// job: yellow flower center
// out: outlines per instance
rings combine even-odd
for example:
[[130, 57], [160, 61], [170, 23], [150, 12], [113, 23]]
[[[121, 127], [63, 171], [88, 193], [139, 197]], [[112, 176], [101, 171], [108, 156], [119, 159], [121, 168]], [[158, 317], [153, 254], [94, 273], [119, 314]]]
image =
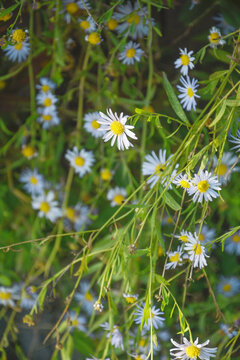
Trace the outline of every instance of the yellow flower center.
[[43, 92], [48, 92], [50, 89], [51, 88], [47, 85], [43, 85], [41, 89]]
[[45, 201], [43, 201], [40, 206], [40, 210], [44, 212], [44, 213], [48, 213], [50, 209], [50, 208], [49, 204]]
[[201, 351], [201, 349], [193, 345], [186, 347], [185, 350], [186, 354], [190, 359], [194, 359], [198, 357], [200, 355]]
[[173, 221], [171, 217], [167, 217], [166, 222], [169, 224], [173, 223]]
[[17, 43], [14, 47], [16, 50], [20, 51], [22, 48], [23, 44], [20, 42], [21, 43]]
[[199, 236], [199, 240], [202, 241], [206, 240], [205, 239], [204, 233], [203, 235], [202, 232]]
[[20, 29], [15, 30], [12, 34], [12, 41], [16, 43], [20, 43], [25, 40], [26, 35], [24, 31]]
[[184, 242], [188, 242], [188, 240], [187, 235], [181, 235], [180, 237], [179, 235], [179, 240], [183, 241]]
[[116, 135], [121, 135], [124, 131], [124, 125], [123, 125], [118, 121], [113, 121], [110, 126], [111, 127], [111, 131]]
[[88, 29], [90, 27], [90, 23], [86, 20], [83, 20], [80, 24], [81, 28], [84, 30]]
[[84, 165], [85, 161], [82, 157], [79, 156], [75, 158], [75, 165], [80, 166], [80, 167]]
[[130, 24], [135, 23], [133, 24], [138, 25], [140, 23], [141, 19], [139, 15], [135, 14], [134, 14], [128, 18], [127, 22]]
[[222, 176], [226, 174], [227, 170], [227, 165], [224, 164], [220, 164], [219, 169], [218, 167], [218, 172], [217, 172], [219, 176]]
[[103, 169], [101, 172], [101, 176], [102, 180], [107, 181], [109, 181], [111, 179], [112, 175], [110, 170], [108, 169]]
[[90, 302], [94, 301], [93, 300], [93, 296], [89, 293], [91, 292], [87, 292], [85, 295], [85, 299]]
[[196, 255], [201, 255], [202, 251], [201, 245], [197, 244], [196, 243], [193, 247], [194, 250]]
[[190, 188], [190, 184], [185, 180], [181, 179], [183, 180], [180, 180], [180, 185], [182, 188], [186, 188], [186, 189]]
[[170, 261], [173, 262], [177, 262], [178, 264], [179, 260], [179, 255], [177, 252], [176, 254], [170, 257]]
[[72, 3], [67, 4], [66, 9], [68, 13], [72, 15], [78, 13], [76, 12], [80, 9], [79, 8], [76, 3], [72, 2]]
[[79, 320], [75, 319], [70, 322], [72, 322], [72, 326], [78, 326], [78, 321]]
[[26, 146], [22, 149], [22, 153], [25, 157], [29, 158], [34, 155], [35, 151], [34, 148], [29, 145], [30, 146]]
[[199, 192], [203, 193], [207, 191], [209, 187], [209, 184], [207, 180], [201, 180], [203, 181], [199, 181], [198, 185], [197, 185]]
[[210, 34], [210, 41], [211, 43], [216, 44], [219, 42], [220, 38], [219, 34], [218, 32], [214, 32]]
[[93, 45], [96, 45], [100, 43], [101, 41], [100, 35], [96, 32], [91, 33], [88, 37], [88, 42]]
[[5, 81], [1, 80], [0, 81], [0, 90], [3, 90], [4, 89], [6, 85]]
[[137, 299], [133, 296], [127, 296], [129, 297], [125, 297], [125, 301], [126, 299], [127, 303], [131, 303], [131, 304], [135, 302], [136, 300]]
[[145, 338], [141, 338], [138, 345], [140, 347], [145, 347], [146, 343], [146, 339]]
[[9, 20], [11, 18], [12, 14], [10, 13], [9, 13], [5, 15], [0, 17], [0, 21], [4, 21], [5, 22]]
[[152, 309], [149, 309], [147, 318], [150, 319], [152, 319], [154, 315], [151, 310]]
[[158, 255], [159, 257], [163, 255], [163, 250], [161, 246], [159, 246], [158, 249]]
[[51, 121], [52, 117], [52, 115], [48, 114], [50, 115], [42, 115], [43, 120], [46, 121]]
[[73, 208], [69, 207], [66, 209], [66, 216], [69, 220], [74, 221], [75, 219], [75, 212]]
[[142, 360], [142, 357], [139, 355], [138, 355], [134, 357], [136, 358], [134, 359], [138, 360]]
[[190, 98], [194, 96], [194, 93], [191, 87], [189, 87], [187, 91], [187, 93]]
[[121, 205], [124, 199], [124, 196], [122, 194], [118, 194], [113, 198], [115, 199], [113, 199], [116, 204]]
[[30, 178], [30, 182], [34, 185], [35, 185], [39, 182], [38, 181], [36, 177], [33, 176]]
[[48, 107], [52, 105], [52, 100], [50, 98], [46, 98], [45, 100], [44, 98], [43, 105], [46, 107]]
[[0, 299], [3, 300], [7, 300], [11, 299], [11, 293], [0, 291]]
[[118, 22], [114, 19], [110, 19], [107, 23], [107, 25], [110, 31], [111, 30], [115, 30], [118, 25]]
[[91, 124], [94, 129], [98, 129], [100, 126], [100, 124], [96, 121], [98, 120], [93, 120], [91, 123]]
[[237, 243], [240, 242], [240, 236], [238, 235], [233, 235], [232, 238], [233, 242]]
[[160, 163], [161, 164], [158, 164], [155, 168], [155, 173], [159, 175], [160, 175], [161, 172], [165, 170], [164, 169], [167, 167], [165, 166], [164, 165]]
[[190, 60], [188, 55], [183, 55], [180, 57], [182, 64], [182, 65], [187, 66], [189, 64]]
[[225, 284], [223, 287], [223, 289], [225, 292], [229, 292], [232, 288], [233, 287], [229, 284]]
[[137, 51], [133, 48], [131, 48], [127, 50], [126, 55], [128, 58], [133, 58], [135, 56], [136, 52]]

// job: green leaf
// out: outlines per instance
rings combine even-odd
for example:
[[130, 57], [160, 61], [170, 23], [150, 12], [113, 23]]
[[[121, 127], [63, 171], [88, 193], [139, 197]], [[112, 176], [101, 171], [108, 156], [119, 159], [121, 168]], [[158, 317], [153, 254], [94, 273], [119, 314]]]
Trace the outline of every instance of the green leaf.
[[236, 107], [240, 106], [240, 100], [226, 100], [226, 105], [232, 107]]
[[177, 116], [185, 123], [188, 125], [190, 125], [185, 113], [183, 110], [181, 105], [172, 87], [172, 86], [168, 80], [166, 75], [163, 71], [163, 81], [164, 87], [168, 97], [170, 103]]
[[8, 277], [4, 275], [0, 275], [0, 284], [2, 284], [4, 286], [11, 286], [11, 281]]
[[0, 17], [2, 17], [8, 14], [17, 8], [20, 4], [15, 4], [9, 7], [10, 8], [5, 9], [0, 12]]
[[212, 127], [220, 121], [224, 114], [226, 109], [226, 100], [224, 100], [222, 105], [217, 115], [214, 120], [209, 126]]
[[155, 31], [159, 36], [160, 37], [162, 37], [162, 33], [161, 33], [160, 29], [155, 26], [153, 26], [153, 28]]
[[176, 211], [178, 211], [182, 208], [181, 207], [177, 202], [169, 193], [170, 192], [166, 192], [164, 196], [165, 201], [168, 206], [172, 209]]

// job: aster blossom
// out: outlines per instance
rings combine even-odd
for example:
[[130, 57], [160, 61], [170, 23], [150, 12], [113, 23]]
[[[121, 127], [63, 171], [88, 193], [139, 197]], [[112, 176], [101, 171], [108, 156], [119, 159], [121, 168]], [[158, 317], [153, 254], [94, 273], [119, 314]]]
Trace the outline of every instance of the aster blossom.
[[235, 144], [237, 145], [233, 145], [235, 146], [230, 149], [232, 150], [236, 150], [236, 152], [239, 152], [240, 150], [240, 130], [237, 130], [236, 136], [231, 135], [229, 141], [230, 142], [234, 144]]
[[123, 64], [132, 65], [136, 62], [139, 62], [144, 52], [140, 47], [140, 44], [130, 41], [125, 47], [123, 51], [119, 54], [119, 60], [121, 60]]
[[180, 100], [180, 103], [183, 104], [183, 109], [185, 109], [189, 112], [192, 108], [195, 112], [196, 110], [196, 103], [197, 105], [195, 98], [199, 98], [200, 96], [196, 94], [198, 85], [198, 80], [194, 78], [191, 80], [187, 75], [185, 79], [182, 75], [180, 81], [182, 85], [183, 86], [177, 85], [177, 88], [181, 94], [177, 96]]
[[185, 76], [188, 75], [188, 69], [193, 69], [194, 67], [193, 61], [195, 60], [195, 57], [192, 56], [193, 52], [194, 51], [187, 51], [187, 48], [184, 49], [184, 50], [180, 48], [180, 56], [175, 62], [175, 68], [181, 68], [179, 72]]
[[144, 329], [149, 330], [151, 327], [151, 322], [154, 329], [158, 329], [163, 326], [163, 322], [165, 321], [165, 318], [161, 316], [161, 315], [165, 314], [162, 312], [154, 306], [150, 306], [146, 315], [145, 316], [144, 321], [143, 319], [145, 307], [145, 304], [141, 305], [137, 305], [137, 309], [135, 313], [133, 314], [136, 316], [134, 322], [135, 320], [135, 323], [140, 325], [144, 322]]
[[76, 146], [74, 146], [73, 150], [67, 150], [65, 157], [70, 163], [70, 165], [74, 168], [75, 172], [76, 173], [81, 177], [83, 177], [86, 173], [91, 172], [91, 168], [93, 164], [95, 161], [92, 151], [87, 151], [84, 149], [78, 150]]
[[195, 232], [193, 236], [190, 232], [188, 238], [188, 240], [184, 245], [184, 249], [187, 253], [188, 251], [188, 256], [189, 260], [193, 263], [193, 267], [199, 267], [200, 269], [206, 266], [207, 266], [206, 257], [210, 257], [205, 253], [205, 247], [201, 245], [198, 237], [196, 233]]
[[212, 176], [208, 171], [202, 171], [198, 174], [195, 174], [193, 179], [192, 179], [190, 188], [188, 189], [188, 193], [189, 195], [193, 195], [193, 202], [197, 201], [201, 203], [203, 200], [208, 201], [212, 201], [212, 198], [216, 198], [220, 195], [216, 191], [221, 190], [220, 183], [217, 179], [217, 177], [216, 176]]
[[183, 344], [178, 344], [175, 340], [171, 339], [172, 344], [176, 347], [171, 349], [170, 350], [170, 355], [174, 357], [174, 360], [178, 360], [176, 359], [183, 360], [197, 360], [198, 358], [201, 360], [208, 360], [212, 357], [216, 357], [217, 348], [206, 348], [210, 341], [208, 340], [201, 344], [198, 343], [198, 336], [194, 342], [189, 342], [184, 336], [183, 338]]
[[222, 39], [221, 33], [219, 29], [214, 26], [210, 29], [210, 33], [208, 37], [210, 44], [210, 45], [212, 48], [216, 48], [219, 45], [224, 45], [226, 41]]

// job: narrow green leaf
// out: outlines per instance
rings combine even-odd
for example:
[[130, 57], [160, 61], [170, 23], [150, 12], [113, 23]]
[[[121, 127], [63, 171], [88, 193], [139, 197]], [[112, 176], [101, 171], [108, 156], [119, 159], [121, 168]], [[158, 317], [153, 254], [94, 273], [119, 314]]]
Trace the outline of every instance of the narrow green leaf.
[[212, 123], [211, 122], [210, 127], [212, 127], [220, 121], [224, 114], [226, 109], [226, 100], [224, 100], [222, 105], [216, 117]]
[[176, 211], [178, 211], [182, 208], [181, 207], [173, 197], [167, 192], [166, 192], [164, 196], [165, 201], [168, 206], [172, 209]]
[[5, 9], [1, 11], [0, 12], [0, 17], [2, 17], [8, 14], [16, 9], [20, 4], [18, 3], [19, 4], [15, 4], [6, 9]]

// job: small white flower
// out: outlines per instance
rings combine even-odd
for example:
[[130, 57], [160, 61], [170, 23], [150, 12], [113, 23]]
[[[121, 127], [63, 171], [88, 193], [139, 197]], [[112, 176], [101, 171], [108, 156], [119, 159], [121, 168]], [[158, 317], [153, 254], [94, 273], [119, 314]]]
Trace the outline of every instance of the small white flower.
[[37, 121], [42, 124], [42, 128], [44, 129], [48, 129], [54, 126], [57, 126], [60, 122], [56, 109], [48, 113], [46, 113], [46, 109], [44, 108], [40, 108], [38, 109], [39, 115]]
[[115, 325], [114, 324], [112, 332], [110, 329], [110, 326], [108, 322], [106, 322], [100, 326], [106, 331], [108, 331], [107, 338], [111, 338], [111, 343], [115, 348], [119, 348], [123, 350], [124, 350], [123, 339], [122, 333], [120, 331], [118, 327], [118, 326]]
[[174, 178], [176, 174], [176, 170], [178, 167], [178, 163], [175, 167], [175, 168], [171, 174], [170, 179], [169, 181], [166, 176], [161, 176], [164, 171], [169, 165], [169, 160], [171, 159], [172, 155], [170, 155], [166, 160], [166, 150], [164, 149], [165, 150], [160, 149], [159, 151], [159, 155], [158, 157], [154, 151], [152, 151], [152, 153], [145, 156], [145, 160], [142, 165], [142, 171], [143, 175], [152, 175], [147, 181], [148, 185], [149, 183], [151, 189], [160, 179], [160, 183], [165, 187], [168, 186], [168, 189], [172, 189], [172, 187], [170, 183], [172, 178]]
[[86, 13], [86, 9], [85, 9], [84, 5], [89, 9], [91, 9], [90, 5], [88, 0], [84, 0], [84, 4], [83, 3], [81, 0], [76, 1], [72, 0], [63, 0], [64, 11], [65, 15], [64, 14], [65, 21], [69, 24], [71, 21], [71, 17], [80, 16], [84, 11], [84, 15]]
[[30, 145], [23, 145], [21, 151], [24, 156], [29, 160], [37, 156], [38, 154], [38, 152]]
[[80, 203], [77, 203], [74, 207], [70, 207], [70, 206], [65, 209], [64, 215], [66, 223], [67, 229], [68, 227], [72, 228], [73, 227], [75, 231], [79, 231], [82, 228], [86, 228], [90, 223], [91, 225], [91, 221], [89, 217], [90, 211], [89, 207]]
[[111, 170], [107, 168], [103, 168], [102, 170], [101, 168], [100, 175], [102, 180], [105, 181], [110, 181], [113, 175], [114, 175], [114, 171]]
[[213, 157], [213, 161], [212, 165], [213, 171], [217, 170], [216, 173], [217, 173], [219, 182], [223, 185], [225, 185], [230, 181], [232, 172], [240, 171], [239, 167], [233, 166], [236, 165], [239, 159], [239, 157], [235, 155], [231, 152], [223, 152], [223, 153], [220, 164], [216, 155]]
[[112, 147], [117, 139], [117, 146], [119, 150], [123, 150], [133, 146], [129, 141], [127, 137], [128, 136], [133, 139], [137, 139], [136, 135], [130, 130], [135, 127], [131, 125], [126, 125], [127, 120], [129, 116], [122, 113], [118, 116], [116, 112], [114, 115], [111, 109], [107, 109], [107, 115], [99, 111], [100, 119], [97, 121], [102, 125], [99, 130], [105, 132], [102, 139], [106, 142], [111, 139], [111, 145]]
[[197, 105], [195, 98], [199, 98], [200, 96], [196, 94], [197, 92], [197, 88], [199, 85], [197, 84], [198, 80], [194, 78], [191, 80], [188, 75], [187, 77], [186, 75], [186, 79], [182, 76], [181, 75], [180, 81], [183, 86], [177, 85], [177, 88], [181, 94], [179, 95], [178, 96], [183, 107], [183, 109], [185, 109], [189, 112], [192, 108], [195, 112], [196, 110], [196, 103]]
[[232, 135], [230, 136], [231, 140], [229, 139], [230, 142], [236, 144], [235, 146], [230, 149], [233, 150], [233, 149], [237, 151], [235, 152], [239, 152], [240, 150], [240, 130], [237, 130], [236, 137]]
[[30, 46], [27, 40], [20, 42], [13, 45], [7, 45], [4, 51], [9, 60], [13, 62], [17, 62], [19, 63], [27, 59], [28, 56], [30, 51]]
[[76, 328], [81, 331], [85, 333], [87, 332], [87, 326], [86, 328], [87, 323], [87, 319], [83, 316], [81, 315], [79, 316], [75, 311], [71, 310], [68, 315], [70, 315], [69, 316], [71, 331], [75, 328]]
[[128, 303], [132, 304], [133, 302], [134, 304], [135, 300], [136, 302], [139, 296], [138, 294], [124, 293], [123, 296], [127, 302]]
[[191, 185], [191, 181], [188, 177], [187, 174], [184, 174], [184, 175], [181, 173], [175, 177], [172, 181], [172, 183], [174, 183], [178, 188], [179, 186], [185, 190], [189, 189]]
[[39, 112], [43, 114], [50, 114], [55, 111], [56, 111], [55, 103], [57, 102], [57, 97], [54, 95], [49, 91], [50, 92], [44, 93], [46, 92], [41, 92], [36, 96], [36, 100], [39, 105], [43, 107], [43, 109], [38, 109], [38, 113]]
[[231, 297], [235, 295], [240, 293], [240, 280], [236, 277], [233, 276], [231, 277], [220, 276], [220, 281], [217, 285], [217, 293], [219, 293], [226, 297]]
[[40, 84], [38, 84], [37, 83], [36, 88], [39, 90], [45, 93], [48, 93], [50, 91], [54, 91], [56, 87], [56, 84], [51, 80], [49, 78], [43, 77], [44, 78], [40, 78], [39, 81]]
[[[151, 307], [149, 307], [149, 309], [145, 319], [144, 320], [144, 329], [149, 330], [151, 326], [151, 322], [154, 329], [158, 329], [161, 327], [163, 327], [163, 323], [165, 320], [165, 318], [159, 315], [165, 314], [162, 312], [154, 306]], [[133, 314], [136, 316], [134, 321], [135, 321], [136, 324], [140, 324], [141, 325], [143, 321], [144, 310], [145, 308], [145, 304], [141, 305], [137, 305], [137, 309], [135, 313]]]
[[65, 157], [70, 163], [70, 165], [74, 168], [75, 172], [76, 173], [81, 177], [83, 177], [86, 173], [91, 172], [91, 168], [95, 161], [92, 151], [87, 151], [84, 149], [78, 150], [76, 146], [75, 146], [71, 152], [71, 150], [67, 150]]
[[238, 257], [240, 254], [240, 230], [239, 230], [236, 232], [228, 238], [226, 239], [224, 249], [227, 253], [232, 254], [236, 254]]
[[53, 191], [49, 191], [47, 194], [43, 193], [39, 194], [38, 196], [34, 196], [32, 200], [32, 205], [33, 209], [38, 210], [39, 210], [38, 216], [41, 217], [45, 217], [51, 221], [51, 222], [55, 222], [58, 218], [62, 216], [62, 212], [60, 208], [58, 207], [58, 203], [55, 199], [55, 195]]
[[124, 51], [122, 51], [119, 55], [119, 60], [122, 60], [123, 65], [124, 64], [131, 65], [135, 63], [135, 61], [138, 62], [140, 61], [142, 54], [143, 56], [144, 51], [140, 48], [140, 44], [131, 41], [125, 46]]
[[206, 348], [206, 345], [208, 345], [210, 341], [208, 340], [202, 344], [198, 344], [198, 337], [193, 343], [188, 341], [184, 336], [183, 338], [183, 344], [179, 344], [172, 339], [171, 340], [172, 344], [176, 347], [171, 349], [170, 350], [170, 355], [174, 357], [174, 360], [176, 359], [183, 360], [197, 360], [198, 356], [200, 360], [208, 360], [212, 357], [216, 357], [217, 348]]
[[219, 29], [215, 27], [212, 27], [210, 30], [210, 35], [208, 37], [210, 44], [211, 47], [214, 48], [218, 46], [219, 45], [224, 45], [226, 41], [222, 39], [221, 33]]
[[188, 236], [188, 241], [186, 242], [184, 246], [184, 250], [188, 252], [188, 256], [189, 260], [193, 263], [193, 267], [199, 267], [200, 269], [204, 267], [205, 266], [207, 266], [206, 257], [210, 257], [205, 253], [205, 247], [201, 245], [198, 237], [196, 233], [195, 232], [193, 236], [190, 232]]
[[88, 113], [84, 115], [84, 127], [86, 131], [96, 138], [102, 137], [102, 133], [99, 130], [101, 126], [98, 121], [99, 117], [100, 119], [99, 112], [91, 112], [93, 113]]
[[20, 307], [23, 309], [27, 310], [31, 310], [32, 308], [35, 304], [37, 300], [38, 295], [37, 294], [34, 288], [30, 286], [25, 289], [22, 290], [21, 294], [21, 298]]
[[37, 169], [35, 167], [33, 170], [29, 169], [23, 171], [21, 174], [19, 178], [20, 182], [24, 183], [23, 187], [29, 194], [34, 195], [38, 194], [42, 192], [44, 188], [44, 179], [43, 175], [39, 174]]
[[190, 237], [192, 236], [191, 232], [188, 232], [184, 230], [183, 229], [180, 233], [180, 235], [175, 235], [176, 239], [177, 238], [184, 243], [188, 242]]
[[187, 51], [187, 48], [184, 49], [184, 50], [180, 48], [180, 56], [175, 62], [175, 68], [177, 68], [181, 67], [180, 72], [181, 73], [185, 76], [188, 75], [188, 69], [193, 69], [194, 67], [193, 60], [194, 62], [195, 57], [192, 56], [193, 52], [194, 51]]
[[177, 265], [182, 265], [183, 258], [182, 257], [183, 253], [182, 248], [181, 246], [178, 246], [177, 251], [171, 252], [170, 251], [168, 255], [169, 261], [166, 265], [166, 269], [175, 269]]
[[85, 36], [85, 40], [91, 44], [92, 45], [98, 45], [102, 42], [102, 38], [100, 34], [97, 32], [93, 32], [89, 33], [89, 34]]
[[93, 307], [95, 310], [101, 313], [103, 311], [104, 307], [100, 301], [98, 300], [94, 303]]
[[213, 19], [217, 22], [217, 27], [221, 28], [222, 31], [224, 35], [228, 35], [227, 34], [235, 31], [236, 29], [235, 27], [227, 23], [227, 22], [224, 17], [221, 13], [218, 13], [217, 16], [213, 17]]
[[127, 192], [126, 192], [125, 188], [115, 187], [114, 189], [110, 189], [107, 194], [107, 198], [110, 202], [111, 200], [111, 205], [112, 207], [122, 205], [122, 204], [125, 200], [127, 196]]
[[96, 25], [92, 17], [90, 16], [88, 16], [86, 20], [80, 20], [80, 26], [86, 33], [90, 33], [95, 31], [96, 29]]
[[194, 195], [193, 197], [193, 201], [195, 202], [197, 201], [201, 203], [203, 199], [206, 201], [212, 201], [212, 198], [216, 198], [220, 195], [215, 191], [217, 190], [221, 190], [220, 184], [218, 181], [216, 176], [212, 176], [208, 171], [201, 171], [199, 175], [195, 174], [193, 180], [192, 178], [191, 186], [188, 190], [189, 195]]
[[96, 300], [95, 296], [93, 294], [91, 290], [90, 292], [90, 285], [88, 282], [84, 281], [81, 281], [79, 287], [79, 291], [75, 293], [75, 299], [80, 303], [82, 308], [90, 315], [92, 314], [94, 303], [95, 305]]
[[15, 301], [20, 299], [20, 297], [19, 286], [7, 287], [0, 286], [0, 304], [4, 306], [8, 306], [12, 307], [16, 306]]

